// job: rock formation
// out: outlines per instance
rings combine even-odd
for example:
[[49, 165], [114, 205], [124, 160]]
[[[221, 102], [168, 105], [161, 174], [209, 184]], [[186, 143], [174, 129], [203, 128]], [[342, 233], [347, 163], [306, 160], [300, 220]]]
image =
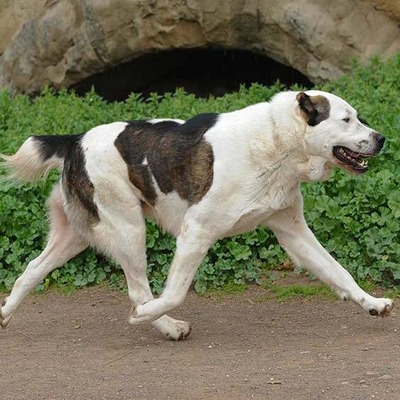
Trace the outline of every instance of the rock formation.
[[0, 0], [0, 87], [7, 88], [15, 92], [37, 93], [46, 85], [58, 88], [71, 86], [92, 75], [144, 55], [165, 50], [213, 47], [231, 49], [248, 50], [265, 55], [302, 73], [314, 82], [324, 81], [337, 77], [349, 69], [353, 57], [365, 61], [375, 54], [385, 58], [400, 52], [400, 31], [398, 26], [400, 15], [398, 0], [257, 0], [33, 0], [26, 2], [19, 0]]

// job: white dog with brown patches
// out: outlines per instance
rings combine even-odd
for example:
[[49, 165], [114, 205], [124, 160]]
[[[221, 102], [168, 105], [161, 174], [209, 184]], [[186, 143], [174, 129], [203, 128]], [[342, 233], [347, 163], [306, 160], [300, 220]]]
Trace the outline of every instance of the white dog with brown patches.
[[[385, 138], [360, 121], [355, 110], [341, 98], [321, 91], [281, 92], [269, 102], [253, 105], [237, 111], [221, 114], [201, 114], [185, 122], [180, 120], [157, 120], [120, 122], [99, 126], [81, 135], [57, 136], [35, 136], [28, 138], [15, 155], [3, 157], [13, 176], [22, 181], [35, 180], [54, 167], [62, 170], [62, 177], [49, 198], [51, 229], [47, 246], [37, 259], [31, 261], [0, 308], [0, 324], [5, 327], [16, 309], [27, 295], [47, 274], [90, 246], [114, 258], [122, 267], [126, 277], [133, 309], [128, 321], [133, 325], [149, 321], [166, 336], [177, 340], [188, 337], [191, 329], [187, 322], [176, 320], [166, 315], [183, 302], [197, 269], [211, 245], [219, 239], [251, 230], [265, 224], [275, 233], [280, 243], [296, 264], [303, 266], [328, 285], [343, 299], [351, 299], [372, 315], [387, 316], [394, 305], [391, 299], [373, 297], [362, 290], [347, 271], [333, 259], [317, 240], [305, 222], [300, 185], [302, 181], [318, 181], [326, 179], [335, 165], [355, 173], [362, 173], [369, 169], [364, 159], [379, 153]], [[152, 295], [146, 274], [146, 243], [145, 218], [152, 218], [165, 230], [177, 237], [177, 248], [162, 295], [156, 299]]]

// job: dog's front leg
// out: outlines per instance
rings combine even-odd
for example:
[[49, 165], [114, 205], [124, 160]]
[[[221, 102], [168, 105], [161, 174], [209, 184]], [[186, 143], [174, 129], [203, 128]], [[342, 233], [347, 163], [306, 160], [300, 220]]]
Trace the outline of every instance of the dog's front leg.
[[149, 301], [136, 307], [128, 321], [132, 324], [136, 324], [148, 321], [153, 321], [182, 304], [196, 272], [205, 255], [214, 241], [213, 235], [207, 230], [193, 222], [184, 222], [181, 233], [177, 239], [177, 246], [175, 255], [170, 268], [164, 290], [162, 294], [159, 298]]
[[268, 219], [267, 224], [275, 233], [281, 246], [286, 250], [296, 264], [305, 267], [318, 278], [326, 283], [344, 300], [351, 299], [372, 315], [384, 316], [388, 315], [393, 307], [393, 301], [385, 298], [376, 298], [363, 291], [357, 284], [348, 271], [343, 268], [323, 247], [318, 241], [305, 222], [303, 214], [302, 199], [300, 195], [295, 205], [284, 210], [278, 212]]

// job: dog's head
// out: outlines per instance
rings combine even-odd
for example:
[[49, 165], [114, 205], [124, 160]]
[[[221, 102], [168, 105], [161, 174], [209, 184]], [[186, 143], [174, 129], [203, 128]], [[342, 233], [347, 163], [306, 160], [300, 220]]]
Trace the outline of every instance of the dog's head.
[[325, 92], [312, 90], [298, 93], [296, 97], [296, 111], [306, 124], [306, 134], [305, 138], [310, 155], [322, 157], [331, 163], [356, 174], [367, 172], [368, 168], [366, 159], [379, 153], [383, 146], [385, 137], [370, 128], [358, 115], [355, 109], [338, 96]]

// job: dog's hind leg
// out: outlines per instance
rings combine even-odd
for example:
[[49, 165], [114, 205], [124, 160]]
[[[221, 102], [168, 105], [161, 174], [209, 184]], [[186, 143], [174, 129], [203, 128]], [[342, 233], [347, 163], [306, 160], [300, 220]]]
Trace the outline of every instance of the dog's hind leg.
[[[147, 276], [146, 243], [146, 227], [140, 204], [134, 206], [130, 206], [128, 211], [124, 213], [119, 210], [111, 210], [112, 205], [108, 204], [106, 212], [102, 212], [102, 207], [99, 208], [100, 222], [93, 230], [95, 244], [100, 250], [113, 257], [121, 266], [126, 277], [128, 288], [129, 296], [134, 308], [138, 305], [147, 302], [152, 301], [154, 298], [150, 288]], [[187, 338], [191, 331], [191, 327], [188, 322], [177, 320], [165, 315], [160, 318], [152, 322], [153, 326], [168, 338], [175, 340], [179, 340]]]
[[15, 311], [24, 299], [46, 275], [56, 268], [61, 266], [70, 259], [84, 250], [88, 245], [86, 242], [70, 224], [64, 211], [59, 185], [56, 185], [49, 199], [50, 217], [51, 228], [49, 238], [46, 246], [43, 252], [35, 259], [30, 262], [24, 272], [16, 281], [9, 296], [3, 302], [0, 308], [0, 325], [4, 327], [8, 324], [14, 311]]

